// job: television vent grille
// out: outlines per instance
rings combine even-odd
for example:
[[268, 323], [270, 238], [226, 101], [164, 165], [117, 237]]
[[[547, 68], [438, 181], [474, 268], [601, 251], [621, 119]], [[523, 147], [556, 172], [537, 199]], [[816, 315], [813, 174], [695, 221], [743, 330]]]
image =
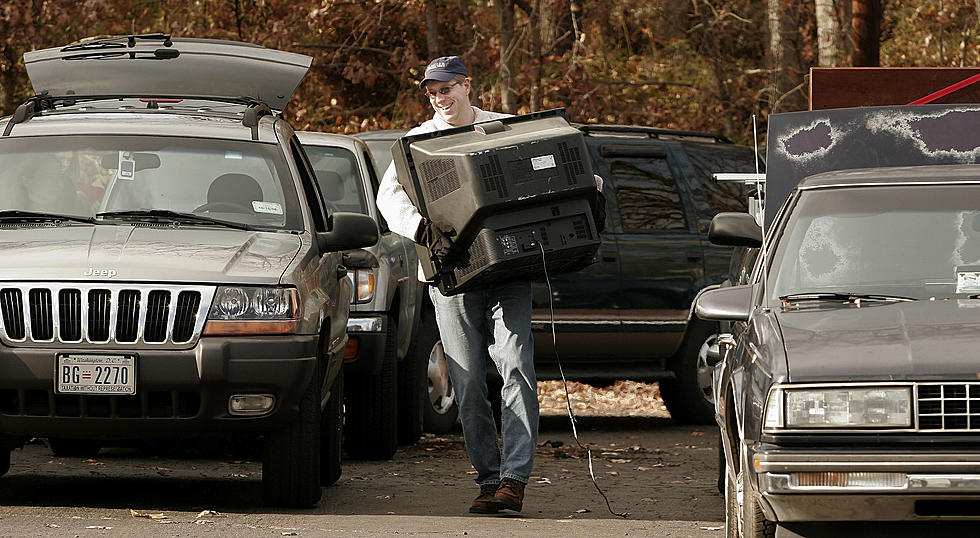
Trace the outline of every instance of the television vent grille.
[[484, 183], [484, 187], [487, 193], [492, 193], [496, 192], [498, 197], [503, 199], [508, 197], [508, 190], [504, 180], [504, 176], [498, 155], [492, 153], [486, 162], [480, 165], [480, 173]]
[[558, 144], [559, 155], [569, 185], [574, 185], [578, 183], [578, 177], [584, 174], [584, 168], [580, 148], [576, 146], [570, 146], [566, 141]]
[[427, 190], [427, 201], [431, 202], [439, 199], [451, 193], [460, 188], [460, 183], [458, 175], [452, 159], [432, 159], [434, 160], [423, 161], [418, 167], [421, 174], [421, 179]]

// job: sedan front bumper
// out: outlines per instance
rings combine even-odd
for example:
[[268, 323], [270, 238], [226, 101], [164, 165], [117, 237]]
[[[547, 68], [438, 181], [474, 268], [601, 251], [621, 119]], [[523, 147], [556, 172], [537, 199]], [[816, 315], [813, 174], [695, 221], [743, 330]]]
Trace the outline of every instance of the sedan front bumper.
[[806, 521], [905, 521], [943, 518], [980, 519], [980, 451], [891, 452], [872, 452], [844, 453], [824, 451], [769, 450], [752, 453], [751, 462], [758, 480], [757, 485], [768, 517], [779, 522]]

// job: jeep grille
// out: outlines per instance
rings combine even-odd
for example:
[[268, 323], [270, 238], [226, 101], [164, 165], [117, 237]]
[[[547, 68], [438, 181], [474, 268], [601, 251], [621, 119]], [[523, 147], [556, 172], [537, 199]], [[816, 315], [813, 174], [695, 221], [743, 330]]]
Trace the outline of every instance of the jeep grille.
[[192, 346], [200, 336], [214, 292], [214, 287], [188, 286], [114, 285], [35, 283], [0, 284], [0, 338], [7, 345], [107, 344], [133, 346]]

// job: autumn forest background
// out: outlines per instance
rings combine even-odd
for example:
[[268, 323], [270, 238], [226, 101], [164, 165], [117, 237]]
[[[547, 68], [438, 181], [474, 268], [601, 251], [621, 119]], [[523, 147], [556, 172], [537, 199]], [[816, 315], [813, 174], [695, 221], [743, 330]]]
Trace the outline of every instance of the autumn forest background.
[[421, 72], [431, 57], [453, 54], [461, 56], [474, 78], [475, 105], [516, 114], [565, 106], [574, 122], [646, 125], [723, 133], [739, 142], [751, 141], [751, 116], [756, 113], [763, 123], [769, 113], [807, 109], [807, 71], [813, 66], [980, 66], [980, 0], [319, 0], [0, 0], [0, 110], [5, 116], [32, 94], [22, 61], [24, 51], [63, 45], [91, 36], [167, 32], [176, 37], [201, 37], [240, 40], [314, 56], [313, 67], [284, 114], [299, 129], [351, 133], [374, 129], [410, 127], [432, 116], [430, 107], [416, 86]]

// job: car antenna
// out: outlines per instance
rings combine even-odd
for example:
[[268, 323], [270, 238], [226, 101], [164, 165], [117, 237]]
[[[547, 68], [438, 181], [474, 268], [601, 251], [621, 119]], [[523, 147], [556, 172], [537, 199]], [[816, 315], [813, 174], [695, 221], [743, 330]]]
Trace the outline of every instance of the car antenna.
[[758, 136], [756, 115], [752, 114], [752, 119], [754, 146], [755, 166], [757, 177], [763, 177], [756, 185], [756, 193], [758, 209], [758, 216], [756, 217], [760, 227], [762, 238], [761, 253], [762, 264], [761, 268], [762, 272], [761, 278], [763, 299], [765, 299], [767, 287], [767, 247], [765, 219], [765, 190], [766, 184], [764, 176], [760, 176], [759, 171]]

